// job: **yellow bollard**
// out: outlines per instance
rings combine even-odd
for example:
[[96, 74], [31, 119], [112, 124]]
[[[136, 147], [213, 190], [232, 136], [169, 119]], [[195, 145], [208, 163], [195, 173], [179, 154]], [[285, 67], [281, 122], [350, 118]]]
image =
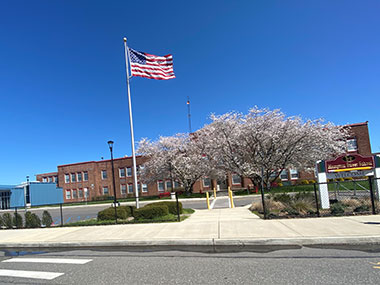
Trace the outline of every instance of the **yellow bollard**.
[[208, 209], [210, 210], [210, 203], [209, 198], [209, 194], [210, 193], [206, 192], [206, 196], [207, 204]]
[[231, 208], [234, 208], [233, 196], [232, 191], [232, 189], [231, 191], [229, 187], [229, 194], [231, 206]]
[[214, 199], [216, 199], [216, 189], [215, 188], [213, 189], [214, 193]]

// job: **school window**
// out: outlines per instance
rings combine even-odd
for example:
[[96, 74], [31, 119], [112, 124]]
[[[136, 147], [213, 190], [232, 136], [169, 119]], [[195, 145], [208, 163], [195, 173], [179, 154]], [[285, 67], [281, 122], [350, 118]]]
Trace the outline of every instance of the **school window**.
[[172, 190], [172, 182], [170, 181], [166, 181], [166, 189], [168, 190]]
[[108, 195], [109, 193], [108, 186], [103, 186], [103, 195]]
[[66, 199], [71, 199], [71, 190], [66, 190]]
[[241, 184], [241, 179], [240, 175], [236, 174], [232, 174], [232, 184], [236, 185]]
[[125, 184], [121, 184], [120, 187], [122, 196], [123, 195], [127, 194], [126, 193], [126, 185]]
[[128, 185], [128, 192], [129, 194], [133, 194], [133, 185], [134, 184], [130, 183]]
[[48, 182], [53, 182], [53, 177], [48, 177]]
[[124, 176], [125, 178], [125, 168], [120, 168], [119, 171], [119, 177], [123, 178]]
[[76, 175], [77, 174], [73, 173], [71, 175], [71, 182], [76, 182]]
[[83, 189], [79, 189], [78, 192], [78, 198], [83, 198]]
[[281, 180], [288, 180], [288, 173], [286, 169], [282, 170], [282, 171], [280, 175]]
[[130, 177], [132, 176], [132, 168], [130, 167], [125, 168], [127, 169], [127, 176]]
[[210, 187], [211, 185], [211, 179], [206, 177], [206, 178], [203, 179], [203, 186], [206, 187]]
[[356, 138], [351, 138], [353, 139], [349, 139], [346, 141], [347, 145], [347, 151], [349, 152], [353, 151], [357, 151], [357, 142]]
[[69, 183], [70, 181], [70, 179], [69, 174], [65, 174], [65, 183]]
[[72, 195], [73, 199], [77, 199], [77, 190], [75, 189], [73, 190], [72, 191]]
[[291, 179], [298, 179], [299, 177], [298, 171], [295, 169], [290, 169], [290, 175]]
[[83, 181], [88, 181], [88, 172], [86, 171], [87, 172], [83, 172], [84, 178], [83, 176]]
[[144, 184], [143, 182], [142, 187], [142, 192], [146, 193], [147, 191], [148, 193], [148, 188], [147, 184]]
[[101, 172], [101, 176], [102, 180], [108, 179], [107, 178], [107, 171], [106, 170], [102, 170]]
[[158, 191], [160, 192], [164, 192], [165, 188], [164, 187], [164, 182], [162, 181], [158, 181], [157, 183]]
[[43, 179], [43, 182], [47, 182], [47, 178], [45, 176]]
[[58, 177], [56, 176], [53, 177], [53, 182], [57, 183], [58, 181]]
[[179, 188], [180, 187], [180, 183], [178, 181], [174, 181], [174, 188]]
[[139, 183], [137, 184], [138, 192], [141, 192], [141, 184]]
[[77, 174], [77, 180], [78, 182], [82, 182], [82, 173], [80, 172], [78, 173]]

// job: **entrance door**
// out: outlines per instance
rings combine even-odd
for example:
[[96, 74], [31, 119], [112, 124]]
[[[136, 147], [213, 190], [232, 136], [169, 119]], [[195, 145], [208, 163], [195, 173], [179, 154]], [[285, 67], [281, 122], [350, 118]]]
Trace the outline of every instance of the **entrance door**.
[[218, 180], [217, 183], [218, 188], [220, 188], [217, 190], [226, 190], [228, 187], [225, 179], [221, 179], [223, 180]]

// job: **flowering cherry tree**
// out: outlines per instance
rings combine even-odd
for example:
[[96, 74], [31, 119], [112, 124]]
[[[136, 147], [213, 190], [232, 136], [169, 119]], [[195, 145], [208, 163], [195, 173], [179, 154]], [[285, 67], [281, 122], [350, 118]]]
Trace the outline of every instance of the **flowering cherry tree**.
[[197, 132], [197, 137], [204, 141], [208, 141], [204, 152], [219, 168], [225, 171], [232, 172], [251, 179], [253, 184], [257, 186], [261, 183], [262, 171], [264, 184], [269, 187], [271, 182], [277, 179], [283, 169], [294, 168], [301, 170], [313, 168], [317, 160], [326, 159], [345, 150], [345, 139], [349, 130], [336, 126], [331, 123], [324, 124], [322, 120], [311, 120], [303, 121], [299, 116], [287, 117], [279, 110], [260, 109], [256, 107], [249, 110], [248, 115], [232, 112], [217, 116], [211, 115], [212, 122]]
[[194, 135], [190, 136], [183, 134], [176, 134], [178, 135], [167, 137], [161, 137], [156, 141], [151, 141], [147, 139], [142, 139], [139, 143], [138, 153], [148, 158], [144, 164], [144, 168], [141, 173], [142, 179], [148, 183], [152, 183], [158, 180], [172, 179], [180, 183], [184, 188], [186, 192], [192, 192], [192, 188], [196, 181], [203, 177], [207, 176], [211, 178], [215, 178], [219, 175], [225, 175], [212, 165], [213, 161], [208, 159], [205, 154], [206, 142], [208, 142], [205, 137], [197, 139]]

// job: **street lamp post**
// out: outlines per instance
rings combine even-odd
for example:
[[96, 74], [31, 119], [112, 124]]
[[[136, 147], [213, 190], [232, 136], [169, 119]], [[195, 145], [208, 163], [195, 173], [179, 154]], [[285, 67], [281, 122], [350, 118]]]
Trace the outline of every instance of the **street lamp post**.
[[117, 223], [117, 206], [116, 191], [115, 180], [114, 169], [113, 152], [113, 146], [114, 142], [110, 140], [109, 142], [108, 140], [108, 145], [110, 150], [111, 158], [112, 172], [113, 184], [114, 196], [114, 200], [115, 218], [115, 223]]

